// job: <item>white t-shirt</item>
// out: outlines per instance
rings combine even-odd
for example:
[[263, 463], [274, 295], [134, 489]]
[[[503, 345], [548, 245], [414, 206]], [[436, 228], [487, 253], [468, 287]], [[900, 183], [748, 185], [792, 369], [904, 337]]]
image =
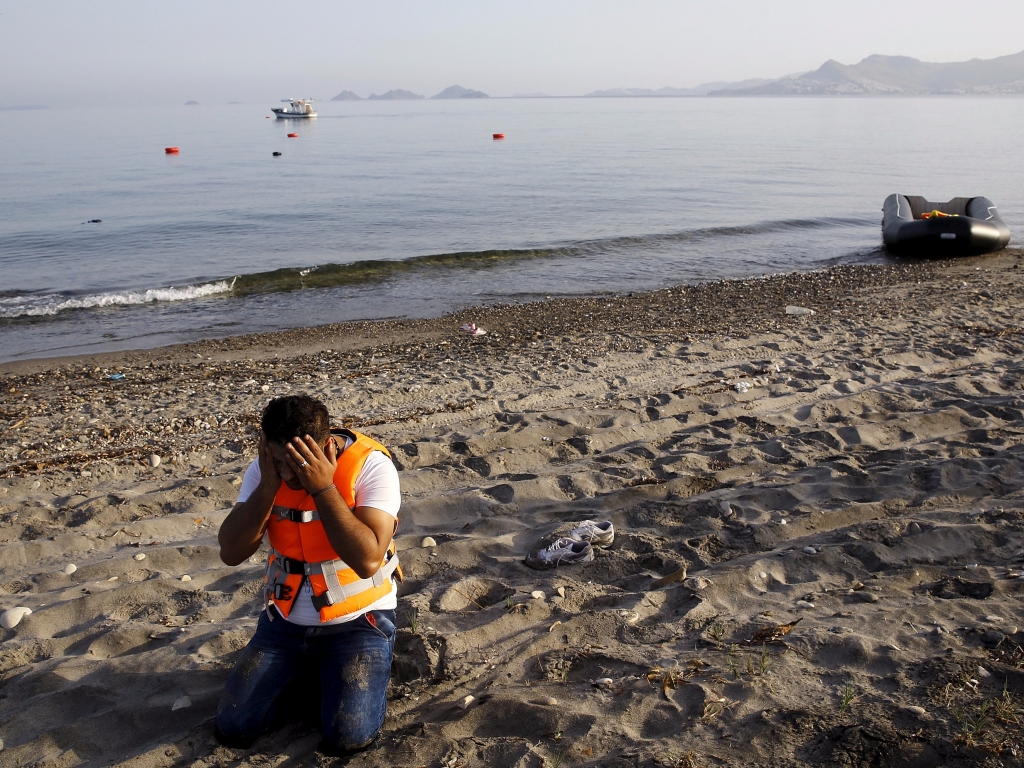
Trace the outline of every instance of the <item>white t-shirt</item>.
[[[381, 510], [397, 518], [401, 502], [398, 473], [392, 461], [381, 451], [373, 451], [368, 455], [355, 483], [355, 507], [366, 506]], [[394, 610], [397, 606], [397, 586], [387, 595], [361, 610], [327, 622], [320, 622], [319, 613], [312, 604], [313, 590], [306, 578], [286, 620], [304, 626], [322, 626], [350, 621], [372, 610]], [[241, 503], [247, 500], [256, 489], [261, 479], [258, 457], [250, 465], [245, 473], [236, 503]], [[352, 439], [345, 437], [345, 450], [352, 443]]]

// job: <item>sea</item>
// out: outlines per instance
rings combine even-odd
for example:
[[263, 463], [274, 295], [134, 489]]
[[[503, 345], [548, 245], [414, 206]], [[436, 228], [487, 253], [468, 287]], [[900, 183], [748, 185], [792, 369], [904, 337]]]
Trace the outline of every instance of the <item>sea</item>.
[[566, 98], [319, 102], [315, 121], [268, 118], [276, 102], [0, 111], [0, 362], [133, 348], [352, 320], [431, 317], [469, 306], [527, 302], [587, 294], [626, 294], [676, 285], [891, 260], [881, 247], [880, 210], [885, 196], [897, 191], [938, 201], [981, 194], [993, 200], [1013, 232], [1024, 232], [1024, 98], [950, 96], [866, 98]]

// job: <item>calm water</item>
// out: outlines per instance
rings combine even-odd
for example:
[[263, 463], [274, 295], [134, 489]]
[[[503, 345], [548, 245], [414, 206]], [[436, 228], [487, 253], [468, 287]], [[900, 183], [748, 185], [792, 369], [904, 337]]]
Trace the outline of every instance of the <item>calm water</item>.
[[[991, 198], [1015, 233], [1024, 225], [1019, 180], [1024, 173], [1024, 98], [869, 98], [865, 99], [582, 99], [321, 103], [317, 121], [266, 120], [271, 104], [0, 112], [0, 360], [157, 345], [183, 340], [354, 319], [435, 315], [466, 305], [605, 291], [628, 292], [686, 282], [820, 268], [834, 263], [881, 262], [879, 212], [883, 197], [896, 190], [937, 200], [981, 194]], [[180, 156], [163, 154], [169, 144], [181, 147]]]

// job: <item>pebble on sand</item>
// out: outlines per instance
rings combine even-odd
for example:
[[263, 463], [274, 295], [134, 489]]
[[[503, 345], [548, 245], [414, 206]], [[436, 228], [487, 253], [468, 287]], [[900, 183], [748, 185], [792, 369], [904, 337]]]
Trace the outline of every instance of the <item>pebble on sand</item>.
[[1001, 644], [1007, 637], [1001, 632], [994, 630], [988, 630], [981, 635], [981, 640], [984, 645], [991, 647], [995, 647]]
[[549, 628], [549, 632], [553, 631], [559, 626], [563, 623], [559, 620], [560, 621], [555, 621]]
[[145, 559], [146, 557], [145, 553], [138, 553], [133, 556], [134, 561], [141, 561]]
[[181, 709], [190, 707], [193, 704], [188, 696], [183, 696], [175, 700], [170, 710], [175, 711]]
[[803, 548], [803, 552], [807, 554], [817, 554], [818, 550], [816, 549], [812, 546], [807, 546]]
[[475, 700], [475, 696], [471, 695], [467, 695], [459, 701], [458, 706], [463, 709], [468, 709]]
[[799, 600], [795, 602], [797, 606], [803, 608], [813, 608], [815, 607], [814, 603], [804, 600]]
[[154, 468], [158, 467], [161, 462], [161, 457], [154, 453], [149, 456], [148, 461], [149, 465]]
[[999, 623], [1004, 621], [1003, 617], [996, 615], [987, 615], [984, 620], [995, 623]]
[[559, 596], [560, 597], [564, 598], [566, 593], [565, 587], [563, 586], [559, 586], [556, 591]]
[[613, 679], [608, 677], [600, 678], [593, 681], [592, 685], [599, 687], [604, 686], [609, 686], [613, 684]]
[[182, 576], [180, 580], [183, 582], [190, 582], [192, 579], [190, 575], [186, 574]]
[[437, 541], [432, 537], [428, 536], [423, 538], [421, 545], [422, 548], [428, 548], [437, 546]]
[[69, 576], [73, 574], [77, 571], [77, 567], [74, 563], [70, 563], [64, 567], [63, 571], [64, 575], [68, 575]]
[[558, 700], [556, 698], [549, 696], [542, 696], [531, 700], [531, 704], [532, 703], [544, 706], [555, 706], [558, 704]]
[[543, 600], [546, 596], [544, 592], [540, 590], [535, 590], [531, 592], [531, 597], [534, 599]]
[[922, 707], [918, 706], [908, 706], [907, 711], [917, 715], [922, 715], [926, 714], [926, 710]]
[[24, 617], [32, 613], [31, 609], [23, 606], [19, 606], [7, 610], [0, 614], [0, 625], [5, 629], [13, 629], [22, 621]]

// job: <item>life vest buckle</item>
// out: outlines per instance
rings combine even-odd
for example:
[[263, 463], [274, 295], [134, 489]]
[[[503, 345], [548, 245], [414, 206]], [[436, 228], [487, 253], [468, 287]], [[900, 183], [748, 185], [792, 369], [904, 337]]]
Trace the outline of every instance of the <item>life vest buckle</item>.
[[309, 575], [308, 563], [298, 560], [282, 556], [277, 559], [281, 568], [286, 574], [291, 575], [299, 574], [300, 575]]
[[273, 594], [275, 599], [280, 600], [290, 600], [291, 598], [292, 589], [285, 584], [279, 583], [273, 584]]
[[331, 598], [331, 594], [330, 590], [326, 590], [321, 596], [311, 595], [311, 601], [314, 607], [318, 612], [329, 606], [334, 604], [335, 601]]
[[317, 510], [301, 510], [280, 506], [275, 506], [273, 510], [274, 514], [280, 519], [287, 520], [294, 523], [308, 523], [319, 520], [319, 515]]

